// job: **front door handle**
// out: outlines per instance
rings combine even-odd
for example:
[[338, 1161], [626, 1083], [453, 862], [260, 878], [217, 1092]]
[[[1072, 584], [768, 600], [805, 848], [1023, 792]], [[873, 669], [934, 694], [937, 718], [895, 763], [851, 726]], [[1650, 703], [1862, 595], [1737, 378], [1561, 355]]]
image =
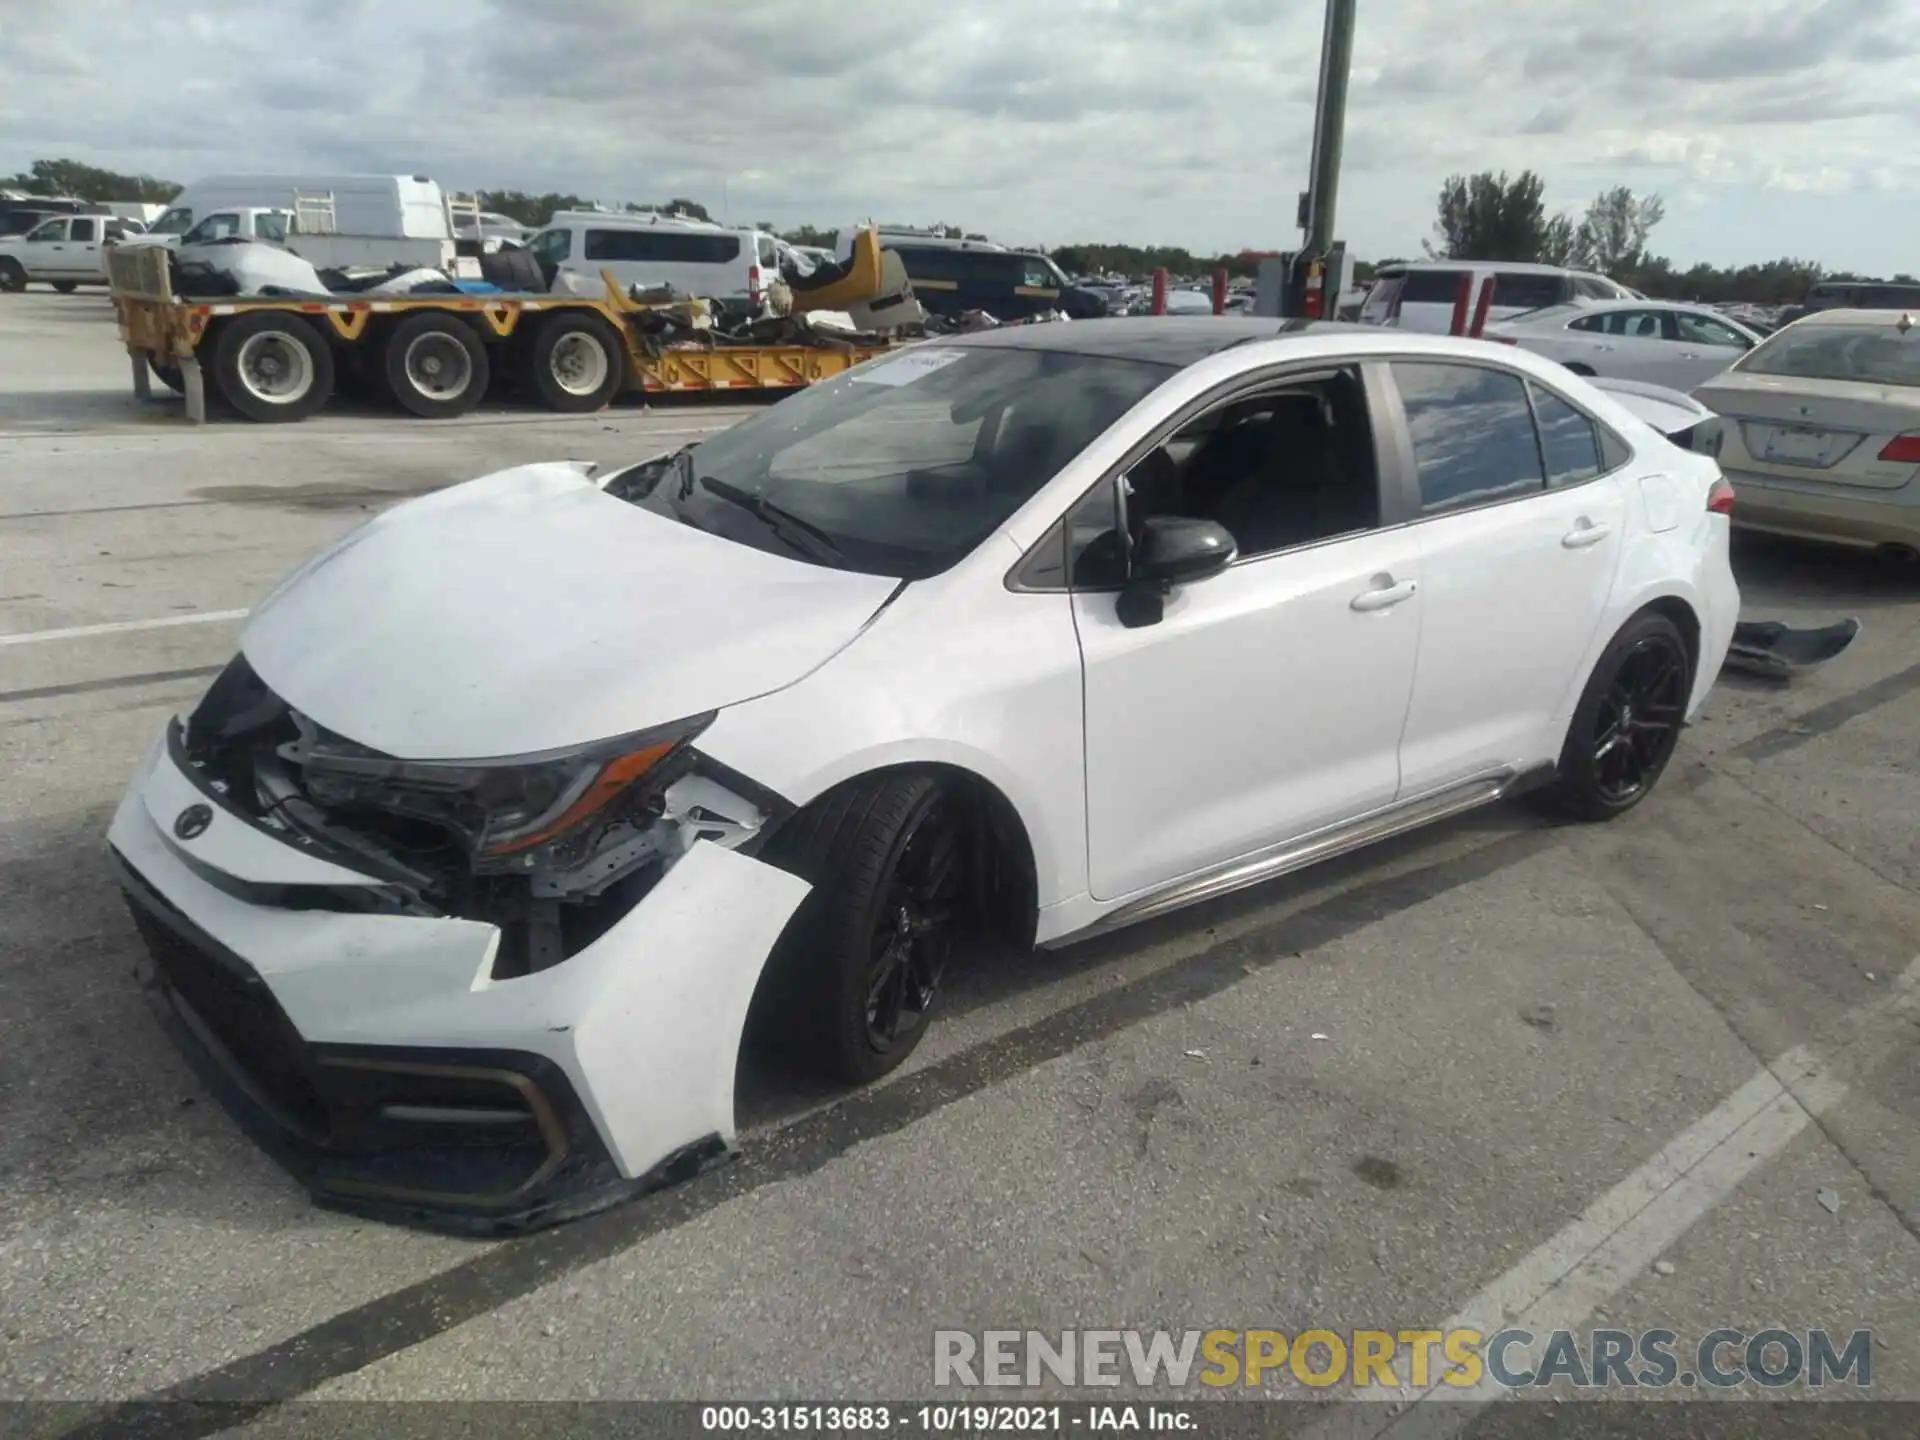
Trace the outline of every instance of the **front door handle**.
[[1350, 603], [1352, 610], [1363, 612], [1383, 610], [1413, 597], [1417, 590], [1416, 582], [1409, 580], [1395, 583], [1389, 575], [1375, 576], [1375, 587], [1356, 595]]
[[1564, 536], [1561, 543], [1567, 549], [1580, 549], [1589, 547], [1607, 538], [1612, 533], [1612, 527], [1606, 524], [1587, 521], [1583, 519], [1575, 528]]

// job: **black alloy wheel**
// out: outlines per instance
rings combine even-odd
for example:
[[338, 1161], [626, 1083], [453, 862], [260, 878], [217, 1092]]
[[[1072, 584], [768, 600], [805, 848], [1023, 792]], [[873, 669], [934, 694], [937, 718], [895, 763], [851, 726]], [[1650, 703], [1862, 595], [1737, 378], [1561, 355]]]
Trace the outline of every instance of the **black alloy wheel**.
[[882, 1057], [905, 1044], [909, 1049], [928, 1016], [951, 956], [965, 897], [966, 835], [951, 817], [951, 804], [940, 799], [920, 810], [899, 843], [882, 903], [875, 910], [865, 1004], [867, 1044]]
[[1630, 810], [1651, 791], [1676, 750], [1693, 684], [1693, 654], [1675, 622], [1664, 614], [1646, 610], [1630, 620], [1614, 638], [1597, 663], [1573, 715], [1553, 784], [1538, 796], [1547, 807], [1581, 820], [1602, 821]]
[[1684, 717], [1689, 667], [1686, 653], [1668, 637], [1656, 634], [1642, 639], [1626, 654], [1598, 709], [1592, 733], [1592, 761], [1597, 791], [1610, 805], [1623, 808], [1637, 800], [1661, 773], [1676, 746]]

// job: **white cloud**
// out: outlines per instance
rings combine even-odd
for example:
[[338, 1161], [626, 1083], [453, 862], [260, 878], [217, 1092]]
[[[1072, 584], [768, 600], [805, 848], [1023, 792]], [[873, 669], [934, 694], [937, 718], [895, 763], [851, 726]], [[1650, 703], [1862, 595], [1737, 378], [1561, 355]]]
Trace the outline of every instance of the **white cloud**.
[[[222, 169], [427, 172], [451, 185], [574, 191], [612, 199], [690, 196], [749, 220], [836, 225], [861, 217], [954, 222], [1023, 243], [1116, 237], [1220, 249], [1290, 246], [1296, 193], [1306, 183], [1321, 6], [1268, 0], [890, 0], [885, 6], [798, 6], [787, 0], [386, 0], [286, 0], [274, 5], [208, 0], [130, 25], [121, 0], [0, 1], [0, 173], [58, 155], [185, 180]], [[1439, 183], [1452, 171], [1535, 169], [1561, 208], [1617, 183], [1698, 198], [1673, 210], [1654, 243], [1680, 261], [1758, 259], [1790, 249], [1855, 269], [1908, 269], [1920, 211], [1906, 157], [1920, 153], [1920, 0], [1609, 0], [1368, 1], [1360, 11], [1340, 208], [1342, 233], [1363, 254], [1411, 253], [1429, 232]]]

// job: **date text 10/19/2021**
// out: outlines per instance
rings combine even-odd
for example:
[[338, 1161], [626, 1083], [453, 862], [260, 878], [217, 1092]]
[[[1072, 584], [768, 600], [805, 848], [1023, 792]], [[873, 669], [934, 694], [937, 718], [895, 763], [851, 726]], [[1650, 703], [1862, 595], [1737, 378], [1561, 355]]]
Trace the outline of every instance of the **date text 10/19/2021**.
[[986, 1432], [1060, 1434], [1081, 1429], [1090, 1433], [1136, 1431], [1163, 1433], [1191, 1432], [1198, 1429], [1193, 1408], [1145, 1404], [1063, 1405], [921, 1404], [845, 1404], [803, 1405], [784, 1403], [767, 1405], [718, 1405], [701, 1407], [701, 1430], [709, 1432], [789, 1432], [878, 1433], [896, 1430], [929, 1434], [971, 1435]]

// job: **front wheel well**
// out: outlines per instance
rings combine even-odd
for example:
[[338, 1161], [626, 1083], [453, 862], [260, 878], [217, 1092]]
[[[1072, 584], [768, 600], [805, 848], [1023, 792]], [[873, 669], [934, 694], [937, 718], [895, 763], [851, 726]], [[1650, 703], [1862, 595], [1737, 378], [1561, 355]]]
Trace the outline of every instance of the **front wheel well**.
[[[935, 778], [962, 798], [972, 819], [975, 864], [971, 867], [977, 910], [996, 935], [1023, 949], [1032, 947], [1038, 916], [1036, 866], [1032, 843], [1020, 814], [997, 785], [964, 766], [938, 762], [910, 762], [871, 769], [849, 777], [799, 808], [803, 810], [821, 804], [846, 787], [864, 784], [883, 776], [921, 774]], [[757, 842], [757, 851], [778, 850], [777, 830], [792, 822], [791, 813]]]

